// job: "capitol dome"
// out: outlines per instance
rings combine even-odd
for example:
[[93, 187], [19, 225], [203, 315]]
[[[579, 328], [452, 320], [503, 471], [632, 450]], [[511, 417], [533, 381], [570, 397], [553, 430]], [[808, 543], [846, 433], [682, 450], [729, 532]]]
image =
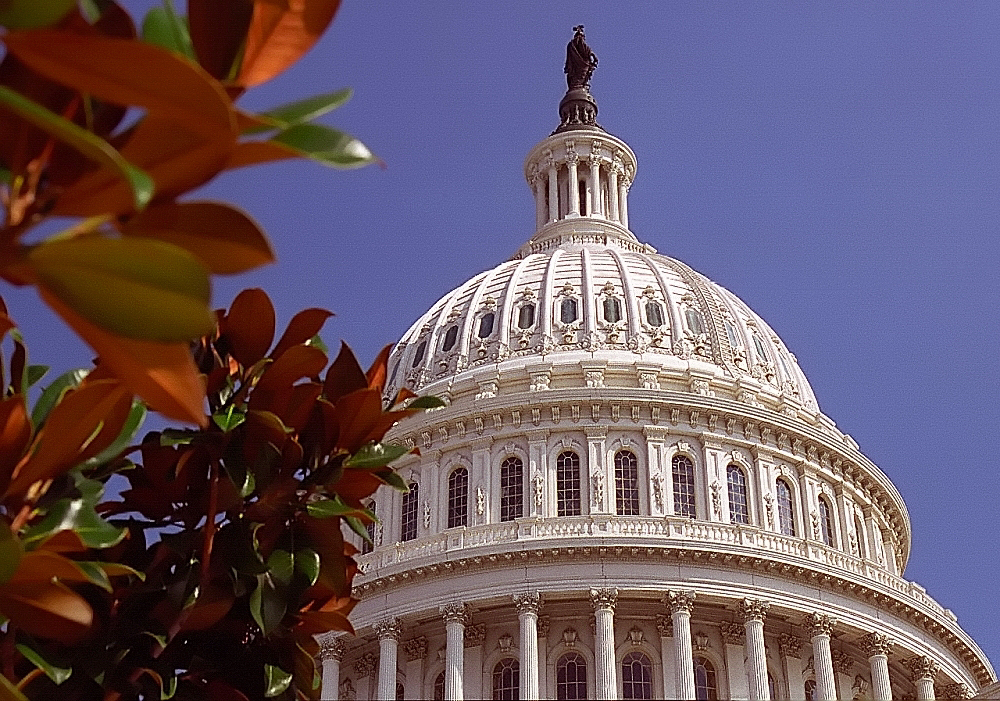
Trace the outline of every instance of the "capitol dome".
[[892, 482], [823, 414], [794, 356], [765, 321], [733, 294], [677, 260], [659, 254], [629, 231], [628, 194], [637, 166], [629, 145], [598, 126], [582, 30], [568, 48], [569, 89], [560, 105], [560, 126], [531, 150], [523, 168], [535, 202], [536, 232], [511, 258], [446, 294], [409, 328], [391, 354], [387, 398], [402, 388], [443, 398], [448, 406], [399, 423], [387, 439], [420, 449], [395, 464], [410, 491], [379, 490], [371, 506], [381, 521], [369, 530], [374, 546], [362, 542], [354, 593], [361, 600], [351, 617], [359, 635], [323, 639], [323, 699], [515, 698], [965, 699], [997, 680], [988, 660], [951, 613], [903, 575], [912, 537], [905, 504]]

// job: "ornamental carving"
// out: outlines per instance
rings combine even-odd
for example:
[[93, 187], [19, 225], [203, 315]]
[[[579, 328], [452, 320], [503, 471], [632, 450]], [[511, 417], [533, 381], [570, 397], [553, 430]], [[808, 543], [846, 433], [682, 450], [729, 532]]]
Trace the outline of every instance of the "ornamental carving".
[[486, 627], [484, 623], [467, 625], [464, 630], [464, 648], [474, 647], [481, 646], [484, 642], [486, 631]]
[[729, 645], [743, 645], [745, 642], [745, 627], [739, 623], [733, 622], [723, 622], [721, 625], [721, 631], [724, 642]]
[[679, 611], [683, 611], [690, 615], [692, 613], [696, 596], [696, 592], [692, 591], [668, 591], [665, 600], [672, 614]]
[[836, 673], [849, 674], [854, 665], [854, 660], [846, 652], [839, 650], [831, 650], [832, 665]]
[[377, 639], [382, 640], [390, 639], [395, 641], [399, 641], [402, 630], [399, 620], [395, 618], [390, 618], [378, 622], [373, 626]]
[[738, 613], [744, 622], [755, 621], [763, 621], [766, 617], [771, 603], [756, 599], [744, 598], [739, 605]]
[[721, 516], [721, 484], [718, 480], [714, 480], [710, 485], [711, 499], [714, 514], [717, 516]]
[[592, 505], [599, 509], [604, 509], [605, 487], [605, 477], [603, 472], [596, 472], [591, 476], [592, 488]]
[[616, 605], [618, 592], [616, 588], [593, 588], [589, 590], [591, 603], [595, 611], [605, 609], [613, 611]]
[[604, 370], [587, 370], [585, 373], [586, 386], [589, 388], [602, 388], [605, 386], [604, 381]]
[[946, 684], [942, 689], [941, 697], [947, 699], [968, 699], [972, 697], [972, 691], [965, 683], [959, 682]]
[[502, 653], [508, 653], [512, 648], [513, 637], [509, 634], [505, 633], [498, 638], [498, 647]]
[[481, 487], [477, 486], [476, 491], [476, 510], [477, 514], [481, 516], [485, 514], [486, 506], [486, 496], [484, 491]]
[[431, 511], [429, 502], [425, 500], [423, 506], [423, 524], [425, 529], [429, 529], [431, 520]]
[[539, 636], [544, 638], [547, 637], [550, 629], [550, 617], [547, 615], [539, 615], [537, 623], [537, 631]]
[[319, 638], [319, 652], [318, 657], [322, 660], [342, 660], [345, 649], [344, 643], [339, 636], [327, 635]]
[[630, 642], [634, 646], [638, 646], [642, 645], [643, 641], [644, 635], [643, 631], [638, 627], [634, 627], [628, 631], [627, 636]]
[[661, 638], [672, 638], [674, 634], [674, 628], [671, 616], [664, 614], [656, 614], [656, 624], [657, 630]]
[[815, 637], [821, 635], [831, 636], [833, 628], [836, 623], [836, 619], [828, 615], [816, 612], [809, 614], [806, 618], [806, 627], [810, 633], [810, 637]]
[[651, 371], [639, 371], [639, 384], [642, 389], [651, 390], [660, 390], [660, 385], [658, 381], [658, 373]]
[[774, 515], [773, 511], [774, 507], [774, 498], [771, 493], [767, 493], [764, 497], [766, 516], [767, 524], [769, 528], [774, 528]]
[[540, 596], [538, 592], [528, 592], [513, 595], [513, 601], [516, 609], [519, 615], [528, 613], [537, 615], [540, 607]]
[[797, 657], [800, 651], [802, 644], [802, 639], [797, 636], [786, 633], [781, 633], [778, 637], [779, 650], [781, 654], [787, 657]]
[[541, 474], [542, 473], [536, 471], [533, 475], [531, 479], [534, 503], [536, 507], [540, 509], [543, 505], [543, 495], [544, 479]]
[[664, 510], [663, 487], [663, 477], [660, 475], [654, 475], [651, 480], [653, 499], [657, 510], [662, 512]]
[[466, 604], [457, 602], [444, 605], [440, 607], [440, 612], [446, 623], [458, 622], [465, 626], [468, 622], [468, 614]]
[[359, 657], [355, 662], [354, 667], [356, 674], [360, 677], [374, 677], [378, 664], [377, 656], [372, 652], [367, 652]]
[[883, 655], [888, 656], [892, 650], [894, 642], [888, 635], [873, 632], [867, 634], [860, 639], [859, 644], [862, 651], [868, 658], [878, 655]]
[[573, 628], [571, 627], [564, 630], [562, 636], [562, 640], [566, 647], [574, 648], [578, 639], [578, 632]]
[[427, 640], [425, 636], [421, 636], [404, 641], [401, 645], [408, 661], [422, 660], [426, 657], [427, 651]]
[[917, 656], [904, 661], [903, 663], [909, 670], [914, 681], [925, 679], [933, 680], [939, 670], [938, 664], [931, 658], [924, 656]]
[[345, 701], [354, 701], [356, 692], [352, 681], [349, 677], [339, 684], [339, 698]]

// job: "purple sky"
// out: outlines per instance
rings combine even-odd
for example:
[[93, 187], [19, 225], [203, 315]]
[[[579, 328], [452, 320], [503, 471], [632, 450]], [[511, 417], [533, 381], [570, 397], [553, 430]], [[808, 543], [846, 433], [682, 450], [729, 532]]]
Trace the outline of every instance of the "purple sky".
[[[226, 305], [241, 287], [264, 286], [285, 320], [303, 307], [323, 306], [336, 312], [324, 335], [331, 346], [344, 337], [367, 363], [382, 345], [396, 340], [437, 298], [483, 269], [499, 264], [533, 233], [534, 207], [520, 168], [528, 149], [558, 125], [557, 105], [565, 88], [561, 62], [573, 25], [582, 23], [601, 62], [592, 82], [602, 126], [631, 144], [640, 162], [629, 205], [632, 231], [662, 253], [680, 259], [740, 296], [779, 333], [809, 378], [822, 408], [896, 484], [910, 508], [914, 546], [906, 573], [955, 614], [995, 663], [1000, 661], [1000, 626], [995, 624], [1000, 538], [997, 524], [1000, 384], [991, 354], [1000, 350], [998, 209], [1000, 153], [1000, 3], [990, 0], [938, 3], [891, 0], [829, 3], [727, 2], [507, 2], [346, 0], [331, 30], [304, 62], [244, 102], [259, 109], [349, 85], [357, 90], [352, 102], [325, 120], [354, 133], [384, 160], [387, 166], [340, 174], [306, 162], [234, 172], [207, 188], [204, 196], [235, 200], [262, 222], [276, 244], [278, 264], [216, 285], [216, 303]], [[4, 293], [37, 361], [65, 368], [90, 358], [28, 293]]]

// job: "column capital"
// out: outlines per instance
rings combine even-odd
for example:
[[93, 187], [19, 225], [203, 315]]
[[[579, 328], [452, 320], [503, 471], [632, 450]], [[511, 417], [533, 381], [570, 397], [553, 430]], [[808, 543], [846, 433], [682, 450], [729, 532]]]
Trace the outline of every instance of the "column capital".
[[693, 609], [696, 596], [696, 592], [692, 591], [668, 591], [664, 601], [668, 606], [671, 614], [675, 613], [679, 611], [684, 611], [690, 614]]
[[860, 647], [864, 654], [869, 658], [878, 655], [884, 655], [888, 657], [892, 650], [894, 643], [893, 639], [887, 635], [875, 632], [871, 632], [862, 637], [859, 642]]
[[949, 699], [968, 699], [972, 697], [972, 692], [966, 683], [956, 682], [954, 683], [949, 683], [943, 687], [941, 697]]
[[378, 660], [376, 654], [369, 652], [360, 656], [356, 661], [354, 665], [354, 669], [358, 676], [362, 678], [367, 677], [374, 677], [378, 664]]
[[805, 623], [811, 637], [815, 637], [821, 635], [831, 636], [833, 628], [836, 623], [836, 619], [828, 615], [817, 612], [809, 614], [806, 618]]
[[319, 647], [319, 652], [318, 656], [320, 660], [334, 660], [341, 661], [345, 650], [345, 646], [340, 636], [327, 635], [318, 639]]
[[428, 643], [426, 637], [420, 636], [402, 642], [402, 647], [409, 662], [425, 659], [427, 652]]
[[835, 671], [839, 673], [848, 674], [852, 669], [854, 665], [854, 659], [846, 652], [839, 650], [831, 650], [831, 656], [832, 664]]
[[485, 638], [486, 630], [485, 624], [482, 623], [466, 625], [464, 629], [464, 647], [472, 647], [481, 646]]
[[723, 622], [721, 625], [721, 631], [724, 642], [730, 645], [744, 645], [745, 641], [745, 626], [735, 622]]
[[781, 633], [778, 637], [779, 650], [781, 654], [787, 657], [793, 657], [797, 656], [801, 648], [803, 641], [797, 636], [786, 633]]
[[550, 617], [547, 615], [540, 615], [536, 624], [537, 632], [539, 637], [547, 637], [550, 630]]
[[672, 619], [669, 615], [663, 614], [656, 614], [656, 627], [661, 638], [674, 637], [674, 628]]
[[924, 656], [918, 656], [903, 661], [903, 663], [910, 671], [913, 681], [917, 681], [921, 679], [928, 679], [933, 681], [940, 668], [938, 664], [931, 658]]
[[541, 599], [539, 592], [527, 592], [513, 595], [513, 602], [519, 615], [528, 613], [532, 613], [537, 615], [540, 609]]
[[468, 613], [466, 604], [461, 602], [456, 602], [447, 604], [441, 606], [439, 610], [446, 623], [453, 622], [458, 622], [464, 625], [468, 623]]
[[771, 603], [757, 599], [744, 598], [739, 605], [739, 614], [745, 623], [752, 621], [764, 621]]
[[374, 624], [373, 628], [379, 641], [389, 639], [399, 642], [402, 632], [402, 627], [398, 618], [388, 618]]
[[591, 603], [595, 611], [603, 609], [609, 609], [613, 611], [616, 605], [618, 592], [616, 588], [593, 588], [589, 590]]

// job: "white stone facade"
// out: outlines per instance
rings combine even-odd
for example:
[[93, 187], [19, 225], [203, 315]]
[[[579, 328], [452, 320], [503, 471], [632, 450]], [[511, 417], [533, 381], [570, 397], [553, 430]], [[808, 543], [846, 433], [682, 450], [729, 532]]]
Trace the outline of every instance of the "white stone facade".
[[626, 144], [595, 126], [554, 133], [530, 152], [524, 169], [536, 201], [537, 232], [511, 260], [470, 280], [438, 301], [405, 335], [392, 354], [388, 395], [403, 387], [444, 398], [449, 406], [400, 423], [388, 439], [421, 448], [397, 464], [412, 490], [408, 496], [384, 488], [376, 494], [375, 549], [359, 557], [354, 622], [359, 636], [325, 640], [323, 699], [548, 698], [921, 699], [966, 697], [996, 681], [992, 666], [976, 644], [920, 586], [901, 577], [912, 537], [905, 505], [891, 481], [822, 412], [794, 357], [768, 325], [735, 296], [684, 265], [639, 242], [628, 228], [628, 192], [637, 162]]

